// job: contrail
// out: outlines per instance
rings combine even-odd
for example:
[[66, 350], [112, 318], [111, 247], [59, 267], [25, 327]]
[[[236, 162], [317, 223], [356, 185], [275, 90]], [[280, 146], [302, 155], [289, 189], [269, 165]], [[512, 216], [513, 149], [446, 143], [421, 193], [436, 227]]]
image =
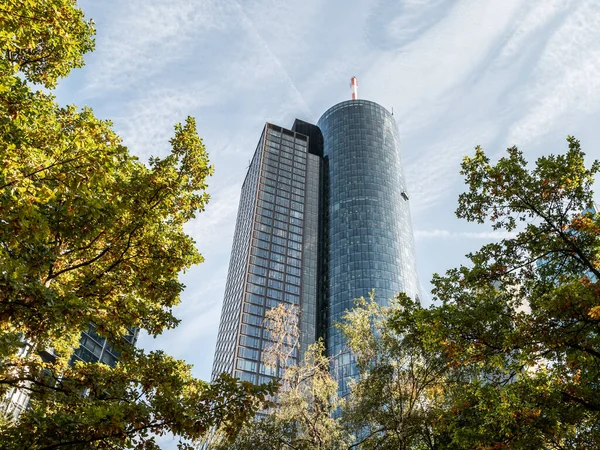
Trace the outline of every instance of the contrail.
[[253, 34], [270, 56], [273, 61], [285, 78], [291, 88], [295, 93], [306, 112], [311, 116], [313, 115], [310, 108], [300, 92], [277, 56], [270, 48], [266, 41], [262, 37], [257, 28], [247, 15], [242, 7], [237, 0], [233, 0], [233, 2], [237, 7], [243, 17], [243, 22], [248, 25], [248, 27]]

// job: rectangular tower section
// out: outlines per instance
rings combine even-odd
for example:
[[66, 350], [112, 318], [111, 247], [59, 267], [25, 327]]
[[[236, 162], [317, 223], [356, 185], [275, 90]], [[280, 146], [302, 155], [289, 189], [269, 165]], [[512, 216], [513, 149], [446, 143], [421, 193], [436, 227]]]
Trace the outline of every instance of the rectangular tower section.
[[315, 334], [317, 256], [320, 158], [307, 153], [308, 136], [270, 124], [266, 124], [243, 186], [236, 226], [213, 370], [213, 377], [225, 371], [240, 379], [256, 383], [268, 382], [279, 375], [277, 369], [265, 364], [265, 351], [272, 343], [265, 325], [265, 313], [281, 304], [296, 307], [294, 320], [299, 324], [300, 332], [297, 345], [290, 349], [290, 358], [280, 365], [297, 363], [302, 349], [314, 342]]

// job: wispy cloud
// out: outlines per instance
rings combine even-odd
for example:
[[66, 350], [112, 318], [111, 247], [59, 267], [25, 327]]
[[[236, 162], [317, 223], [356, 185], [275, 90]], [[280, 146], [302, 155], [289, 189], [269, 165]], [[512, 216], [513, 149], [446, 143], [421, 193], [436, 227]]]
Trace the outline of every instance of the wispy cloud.
[[163, 155], [170, 151], [168, 141], [173, 136], [175, 123], [184, 121], [187, 116], [200, 109], [213, 105], [219, 101], [221, 90], [213, 88], [203, 83], [192, 83], [184, 91], [170, 87], [152, 90], [128, 103], [117, 123], [117, 127], [127, 146], [136, 154], [144, 158]]
[[126, 88], [152, 78], [164, 68], [179, 60], [181, 65], [183, 59], [194, 46], [189, 45], [196, 38], [208, 32], [216, 33], [225, 29], [228, 25], [226, 3], [214, 0], [196, 0], [192, 2], [184, 0], [175, 0], [168, 2], [157, 0], [131, 0], [126, 2], [110, 2], [113, 12], [109, 22], [99, 23], [99, 32], [97, 40], [97, 52], [92, 58], [92, 69], [89, 73], [88, 88], [94, 91], [103, 91]]
[[366, 75], [372, 87], [371, 91], [376, 98], [387, 98], [396, 99], [395, 109], [399, 120], [411, 114], [413, 110], [420, 109], [432, 102], [463, 83], [469, 81], [475, 71], [484, 63], [512, 20], [520, 5], [521, 0], [492, 1], [484, 2], [463, 0], [455, 3], [446, 16], [433, 27], [397, 52], [385, 52]]
[[556, 128], [557, 120], [566, 115], [572, 115], [578, 112], [589, 113], [600, 111], [600, 36], [600, 4], [594, 0], [577, 2], [577, 7], [572, 8], [556, 31], [551, 34], [533, 73], [534, 84], [525, 84], [519, 93], [525, 101], [525, 114], [516, 121], [512, 127], [508, 139], [516, 143], [528, 142]]
[[233, 235], [233, 231], [239, 203], [240, 185], [236, 183], [216, 190], [212, 196], [207, 206], [205, 211], [200, 214], [197, 219], [185, 225], [185, 230], [196, 239], [198, 246], [203, 253], [217, 250], [228, 252], [231, 239]]
[[[474, 143], [485, 145], [493, 139], [498, 132], [498, 127], [491, 123], [480, 124], [472, 129], [467, 128], [461, 129], [462, 133], [456, 133], [456, 130], [443, 130], [435, 141], [431, 142], [408, 141], [406, 150], [413, 158], [405, 158], [407, 163], [405, 171], [411, 196], [411, 211], [416, 215], [423, 214], [454, 193], [459, 176], [460, 164], [464, 156], [473, 151]], [[414, 149], [409, 147], [416, 147], [420, 150], [415, 158]]]
[[498, 240], [511, 238], [515, 237], [516, 233], [495, 231], [483, 232], [457, 232], [440, 229], [435, 229], [433, 230], [416, 230], [414, 233], [416, 239], [471, 239]]
[[[258, 51], [263, 51], [271, 61], [267, 66], [276, 68], [279, 75], [287, 82], [297, 101], [302, 111], [297, 111], [311, 114], [311, 109], [305, 100], [302, 94], [297, 87], [294, 81], [286, 69], [279, 56], [272, 50], [270, 45], [263, 37], [259, 29], [251, 18], [247, 14], [241, 2], [235, 1], [239, 13], [242, 17], [242, 23], [250, 33], [251, 37], [255, 40]], [[281, 27], [281, 22], [278, 23], [274, 17], [275, 21], [271, 23], [269, 27], [263, 28], [266, 30]], [[261, 25], [265, 23], [263, 18]], [[283, 17], [287, 17], [284, 12]], [[288, 35], [290, 30], [288, 28]]]

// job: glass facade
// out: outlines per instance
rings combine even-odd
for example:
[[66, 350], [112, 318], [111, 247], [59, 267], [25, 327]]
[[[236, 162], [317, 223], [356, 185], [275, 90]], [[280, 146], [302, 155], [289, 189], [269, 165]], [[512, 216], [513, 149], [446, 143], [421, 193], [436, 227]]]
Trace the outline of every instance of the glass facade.
[[[79, 346], [74, 352], [68, 364], [72, 364], [76, 361], [81, 361], [91, 363], [103, 363], [113, 367], [117, 364], [119, 357], [119, 353], [112, 344], [104, 338], [97, 334], [95, 325], [90, 323], [87, 331], [81, 333]], [[20, 388], [11, 388], [0, 402], [0, 412], [12, 420], [17, 420], [18, 416], [29, 406], [29, 394], [27, 390]], [[139, 334], [139, 329], [130, 327], [128, 335], [122, 337], [128, 342], [135, 345]], [[54, 359], [55, 355], [51, 349], [46, 349], [38, 353], [44, 361], [49, 361]], [[18, 355], [24, 357], [32, 351], [31, 343], [23, 340], [23, 346]]]
[[333, 359], [333, 370], [342, 395], [346, 393], [348, 378], [356, 375], [356, 368], [340, 331], [335, 326], [345, 311], [353, 307], [353, 300], [375, 290], [377, 303], [386, 304], [396, 293], [405, 292], [414, 298], [419, 292], [408, 198], [399, 149], [398, 130], [393, 116], [384, 108], [373, 102], [362, 100], [351, 100], [335, 105], [323, 114], [318, 123], [323, 134], [325, 171], [324, 190], [325, 211], [324, 220], [326, 271], [323, 286], [324, 304], [322, 332], [326, 340], [328, 353]]
[[[74, 352], [69, 363], [71, 364], [76, 361], [91, 362], [100, 362], [108, 365], [114, 367], [118, 361], [119, 357], [119, 353], [111, 343], [104, 338], [97, 334], [95, 325], [90, 323], [87, 331], [81, 333], [80, 346]], [[129, 334], [123, 337], [128, 342], [135, 345], [140, 330], [133, 328], [129, 330]]]
[[[308, 154], [308, 136], [270, 124], [266, 124], [243, 185], [238, 215], [213, 368], [213, 378], [224, 371], [240, 379], [257, 383], [267, 382], [277, 376], [273, 368], [263, 364], [263, 351], [271, 342], [263, 324], [266, 312], [280, 304], [298, 306], [301, 346], [305, 347], [315, 340], [315, 323], [317, 288], [315, 275], [317, 255], [314, 249], [317, 245], [320, 159]], [[300, 349], [293, 348], [289, 363], [297, 363]]]
[[299, 305], [300, 342], [290, 362], [296, 362], [318, 335], [324, 337], [335, 377], [340, 384], [340, 394], [346, 394], [348, 378], [356, 375], [356, 368], [340, 332], [334, 327], [345, 311], [352, 308], [354, 299], [375, 290], [377, 302], [385, 304], [400, 291], [416, 298], [418, 285], [407, 190], [402, 168], [397, 127], [392, 115], [378, 104], [362, 99], [337, 104], [324, 113], [316, 126], [297, 119], [291, 131], [267, 123], [261, 137], [242, 189], [213, 369], [213, 378], [223, 371], [255, 383], [268, 381], [277, 375], [262, 364], [262, 352], [270, 342], [263, 324], [266, 311], [282, 303]]

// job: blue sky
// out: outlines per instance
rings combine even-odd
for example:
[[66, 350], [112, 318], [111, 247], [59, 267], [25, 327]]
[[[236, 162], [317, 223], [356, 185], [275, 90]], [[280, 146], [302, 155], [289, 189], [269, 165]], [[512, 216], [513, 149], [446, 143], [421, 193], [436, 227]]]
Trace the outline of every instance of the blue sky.
[[145, 160], [151, 155], [165, 155], [174, 124], [193, 114], [217, 171], [209, 181], [211, 200], [206, 211], [186, 227], [207, 261], [182, 276], [187, 286], [177, 313], [182, 325], [155, 340], [142, 336], [140, 344], [149, 349], [160, 348], [193, 364], [196, 376], [209, 380], [240, 190], [248, 164], [266, 120], [289, 128], [296, 117], [315, 123], [327, 108], [350, 97], [349, 78], [355, 74], [359, 81], [359, 96], [393, 109], [400, 131], [405, 172], [408, 180], [421, 284], [426, 288], [433, 272], [442, 272], [463, 262], [464, 254], [499, 236], [488, 228], [458, 221], [453, 214], [463, 183], [458, 171], [461, 159], [480, 143], [496, 159], [508, 146], [518, 145], [530, 161], [542, 154], [565, 151], [568, 133], [580, 139], [589, 159], [600, 158], [600, 6], [599, 0], [366, 0], [362, 1], [206, 0], [87, 0], [79, 3], [97, 26], [96, 52], [86, 57], [87, 65], [60, 83], [57, 93], [59, 102], [91, 106], [99, 117], [110, 119], [130, 150]]

